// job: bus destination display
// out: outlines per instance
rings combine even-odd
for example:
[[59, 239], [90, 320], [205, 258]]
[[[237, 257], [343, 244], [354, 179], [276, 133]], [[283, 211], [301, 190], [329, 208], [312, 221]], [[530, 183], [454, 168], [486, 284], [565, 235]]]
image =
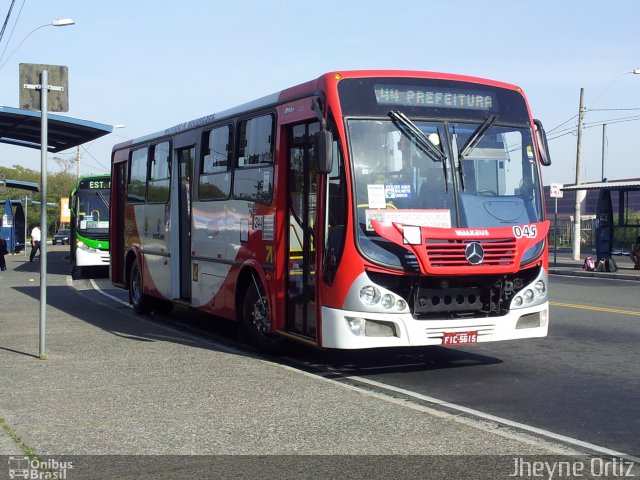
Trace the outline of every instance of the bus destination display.
[[493, 111], [497, 109], [497, 100], [496, 96], [487, 92], [460, 90], [455, 89], [400, 85], [374, 85], [376, 100], [378, 105], [393, 105], [472, 110]]
[[102, 180], [84, 179], [79, 182], [78, 189], [109, 189], [111, 185], [111, 180]]

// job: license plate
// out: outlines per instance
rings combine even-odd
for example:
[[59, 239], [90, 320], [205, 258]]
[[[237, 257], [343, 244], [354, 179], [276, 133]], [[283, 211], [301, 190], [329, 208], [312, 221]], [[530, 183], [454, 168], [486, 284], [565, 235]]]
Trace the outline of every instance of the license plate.
[[473, 344], [477, 343], [477, 331], [469, 331], [465, 332], [445, 332], [442, 341], [442, 345], [448, 345], [452, 346], [457, 345], [466, 345]]

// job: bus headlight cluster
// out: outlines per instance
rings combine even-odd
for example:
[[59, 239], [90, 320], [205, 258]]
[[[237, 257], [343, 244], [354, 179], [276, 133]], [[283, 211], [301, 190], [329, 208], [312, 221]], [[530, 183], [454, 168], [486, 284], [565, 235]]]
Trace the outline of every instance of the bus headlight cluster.
[[82, 250], [87, 252], [94, 253], [97, 251], [95, 248], [90, 247], [86, 245], [81, 241], [78, 241], [77, 243], [77, 247]]
[[532, 285], [534, 286], [529, 286], [523, 290], [514, 298], [513, 303], [515, 307], [519, 307], [525, 305], [529, 305], [533, 303], [536, 299], [541, 299], [546, 297], [547, 292], [546, 283], [542, 280], [538, 280]]
[[367, 319], [358, 317], [344, 317], [352, 334], [362, 337], [364, 336], [371, 337], [389, 337], [398, 336], [395, 323], [387, 321]]
[[360, 289], [360, 299], [363, 304], [369, 306], [374, 306], [379, 304], [383, 309], [388, 310], [395, 308], [398, 311], [402, 311], [406, 309], [407, 305], [403, 298], [397, 297], [390, 293], [381, 294], [380, 290], [376, 286], [368, 285]]

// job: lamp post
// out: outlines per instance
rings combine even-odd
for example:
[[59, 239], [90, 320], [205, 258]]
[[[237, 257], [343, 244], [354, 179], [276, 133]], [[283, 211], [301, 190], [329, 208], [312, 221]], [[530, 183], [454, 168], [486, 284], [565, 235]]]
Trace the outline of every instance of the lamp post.
[[605, 177], [605, 166], [606, 144], [606, 123], [603, 123], [602, 127], [602, 147], [601, 168], [601, 179], [604, 183]]
[[[579, 260], [581, 255], [581, 211], [582, 203], [586, 195], [586, 190], [576, 190], [574, 218], [573, 255], [573, 260]], [[582, 184], [581, 171], [581, 163], [582, 133], [584, 116], [587, 110], [584, 106], [583, 98], [585, 89], [581, 88], [580, 93], [580, 99], [578, 119], [577, 144], [576, 153], [576, 171], [575, 182], [576, 186]], [[628, 72], [626, 72], [613, 79], [605, 88], [596, 99], [596, 103], [615, 81], [628, 74], [640, 74], [640, 67]], [[604, 144], [603, 151], [602, 169], [604, 174]], [[603, 132], [603, 144], [605, 140], [604, 137], [604, 129]]]
[[58, 27], [67, 26], [75, 24], [74, 20], [67, 18], [60, 18], [62, 19], [57, 19], [49, 23], [41, 25], [35, 28], [24, 37], [16, 47], [9, 55], [0, 65], [1, 70], [5, 65], [22, 45], [33, 33], [42, 28], [51, 26]]

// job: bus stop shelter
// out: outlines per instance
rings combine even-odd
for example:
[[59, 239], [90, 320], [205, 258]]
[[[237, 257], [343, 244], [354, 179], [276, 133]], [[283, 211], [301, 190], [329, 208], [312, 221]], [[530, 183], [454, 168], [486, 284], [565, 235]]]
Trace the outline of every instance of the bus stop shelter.
[[[616, 243], [620, 243], [620, 252], [624, 251], [625, 242], [631, 245], [638, 234], [638, 225], [630, 223], [628, 218], [630, 209], [629, 193], [640, 191], [640, 180], [634, 179], [625, 181], [597, 182], [566, 186], [562, 187], [562, 191], [577, 191], [581, 190], [598, 192], [598, 200], [596, 210], [596, 226], [595, 230], [596, 252], [598, 259], [608, 258], [612, 255], [616, 241], [614, 234], [614, 229], [623, 230], [629, 229], [635, 233], [631, 235], [620, 235], [624, 240], [618, 239]], [[617, 222], [613, 206], [617, 203]], [[612, 202], [612, 195], [617, 194], [617, 202]]]
[[[114, 126], [48, 113], [48, 140], [47, 151], [51, 153], [57, 153], [96, 139], [112, 132]], [[10, 144], [37, 149], [41, 149], [41, 113], [36, 111], [0, 106], [0, 143]]]
[[[96, 139], [112, 132], [113, 126], [70, 117], [47, 113], [47, 153], [57, 153]], [[0, 106], [0, 143], [8, 144], [41, 150], [41, 112], [4, 106]], [[20, 247], [24, 248], [25, 242], [24, 224], [25, 220], [19, 201], [7, 198], [4, 205], [0, 219], [0, 234], [7, 242], [12, 252]], [[38, 184], [11, 179], [5, 179], [5, 186], [9, 188], [27, 190], [36, 192], [40, 190]]]

